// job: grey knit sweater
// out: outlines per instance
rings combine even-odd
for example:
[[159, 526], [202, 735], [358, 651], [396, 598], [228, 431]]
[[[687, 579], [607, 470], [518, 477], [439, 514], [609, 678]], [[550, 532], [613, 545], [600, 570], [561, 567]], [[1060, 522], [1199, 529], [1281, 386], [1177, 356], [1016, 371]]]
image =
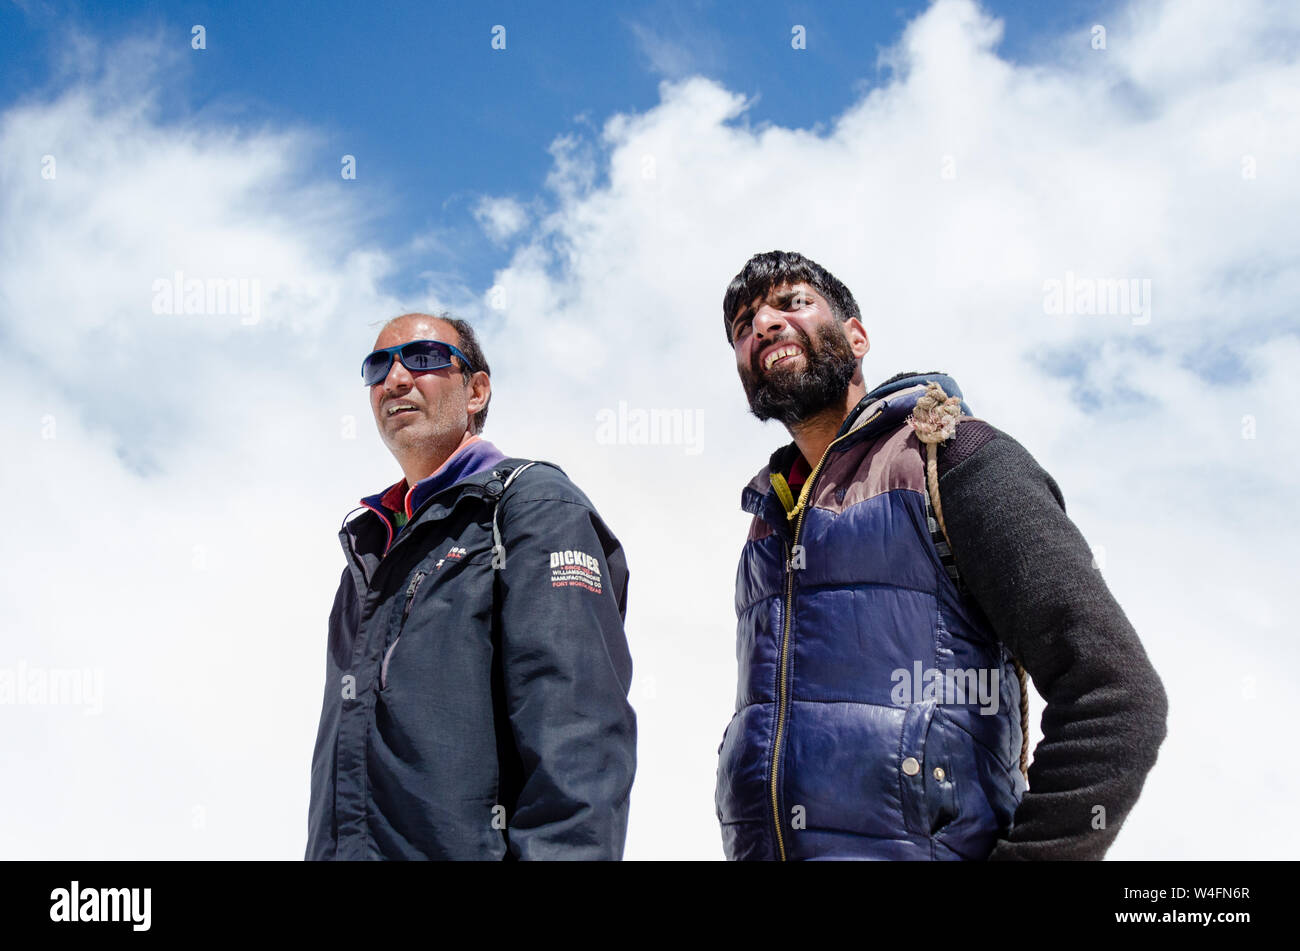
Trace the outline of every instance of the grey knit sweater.
[[995, 847], [989, 859], [1102, 859], [1136, 801], [1166, 733], [1167, 696], [1136, 633], [1093, 563], [1092, 550], [1066, 513], [1059, 486], [1016, 440], [985, 422], [973, 419], [960, 422], [955, 437], [939, 449], [940, 500], [960, 578], [1000, 639], [1019, 658], [1046, 704], [1041, 723], [1043, 738], [1033, 752], [1028, 791], [1014, 816], [1014, 827]]

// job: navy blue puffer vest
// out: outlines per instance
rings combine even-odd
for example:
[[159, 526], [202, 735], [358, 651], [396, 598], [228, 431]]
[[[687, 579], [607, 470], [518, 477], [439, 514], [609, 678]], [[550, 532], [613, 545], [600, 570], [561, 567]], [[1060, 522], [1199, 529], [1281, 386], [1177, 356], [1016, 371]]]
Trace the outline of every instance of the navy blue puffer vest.
[[1021, 743], [1019, 686], [1011, 659], [972, 600], [962, 595], [944, 568], [929, 529], [923, 448], [905, 421], [930, 379], [960, 397], [956, 383], [942, 374], [905, 378], [868, 395], [806, 481], [799, 501], [783, 503], [779, 491], [797, 451], [789, 445], [742, 492], [742, 507], [754, 516], [740, 559], [736, 585], [738, 684], [737, 708], [720, 744], [715, 803], [728, 859], [983, 859], [1009, 827], [1026, 784], [1018, 765]]

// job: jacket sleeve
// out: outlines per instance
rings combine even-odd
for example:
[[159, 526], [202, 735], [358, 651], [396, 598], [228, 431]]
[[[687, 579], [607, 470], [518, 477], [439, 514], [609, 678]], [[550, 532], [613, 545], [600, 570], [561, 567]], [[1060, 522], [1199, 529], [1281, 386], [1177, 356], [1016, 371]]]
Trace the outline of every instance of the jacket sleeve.
[[940, 497], [959, 573], [998, 636], [1024, 666], [1047, 705], [1042, 717], [1042, 741], [1034, 748], [1028, 790], [1015, 813], [1013, 829], [995, 845], [990, 859], [1102, 859], [1136, 801], [1166, 733], [1167, 695], [1137, 635], [1096, 568], [1090, 547], [1066, 513], [1058, 485], [1017, 441], [982, 421], [970, 420], [957, 428], [957, 438], [940, 453]]
[[623, 628], [628, 572], [621, 547], [582, 494], [555, 475], [527, 472], [501, 503], [499, 513], [505, 564], [498, 570], [501, 661], [507, 709], [522, 771], [522, 787], [508, 824], [509, 849], [519, 859], [621, 859], [625, 840], [630, 791], [635, 771], [636, 718], [627, 698], [633, 668]]

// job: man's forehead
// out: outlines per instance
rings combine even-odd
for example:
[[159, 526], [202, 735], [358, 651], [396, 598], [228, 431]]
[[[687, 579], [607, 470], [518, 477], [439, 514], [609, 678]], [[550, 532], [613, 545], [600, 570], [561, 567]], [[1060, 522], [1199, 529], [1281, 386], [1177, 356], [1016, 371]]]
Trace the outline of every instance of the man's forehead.
[[385, 326], [376, 340], [374, 350], [398, 345], [412, 340], [423, 339], [437, 340], [454, 345], [458, 345], [459, 337], [454, 328], [445, 320], [428, 315], [415, 314], [398, 317]]
[[783, 297], [786, 297], [794, 293], [802, 292], [812, 295], [818, 295], [814, 287], [803, 281], [797, 281], [778, 284], [775, 285], [764, 294], [757, 295], [748, 303], [747, 308], [753, 310], [765, 303], [774, 303]]

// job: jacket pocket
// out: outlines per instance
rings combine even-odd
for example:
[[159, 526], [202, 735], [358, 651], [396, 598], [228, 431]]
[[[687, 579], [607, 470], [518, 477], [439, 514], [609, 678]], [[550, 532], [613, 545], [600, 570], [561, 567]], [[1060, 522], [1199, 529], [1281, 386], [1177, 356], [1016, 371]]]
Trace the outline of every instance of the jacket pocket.
[[380, 674], [380, 690], [385, 689], [387, 684], [387, 675], [391, 658], [401, 639], [405, 624], [409, 617], [416, 593], [427, 575], [426, 571], [418, 571], [413, 577], [407, 588], [403, 610], [397, 634], [392, 643], [385, 652], [381, 665]]
[[717, 752], [720, 756], [728, 734], [738, 715], [738, 713], [732, 716], [724, 730], [722, 737], [717, 748]]
[[768, 769], [771, 735], [772, 703], [760, 703], [743, 706], [733, 717], [724, 734], [716, 772], [715, 810], [722, 825], [733, 823], [770, 824]]
[[718, 795], [718, 789], [716, 781], [721, 774], [721, 754], [726, 742], [727, 736], [737, 716], [734, 713], [724, 730], [722, 737], [718, 745], [717, 752], [719, 759], [718, 765], [715, 769], [715, 812], [718, 819], [721, 822], [723, 818], [722, 810]]
[[958, 776], [960, 764], [949, 744], [953, 736], [941, 710], [936, 710], [926, 734], [923, 776], [930, 834], [937, 835], [944, 831], [960, 814], [958, 793]]
[[927, 747], [931, 725], [935, 714], [936, 704], [931, 700], [908, 705], [904, 717], [896, 763], [904, 823], [908, 832], [929, 836], [934, 832], [936, 818], [930, 796], [935, 767], [944, 768], [929, 762]]

